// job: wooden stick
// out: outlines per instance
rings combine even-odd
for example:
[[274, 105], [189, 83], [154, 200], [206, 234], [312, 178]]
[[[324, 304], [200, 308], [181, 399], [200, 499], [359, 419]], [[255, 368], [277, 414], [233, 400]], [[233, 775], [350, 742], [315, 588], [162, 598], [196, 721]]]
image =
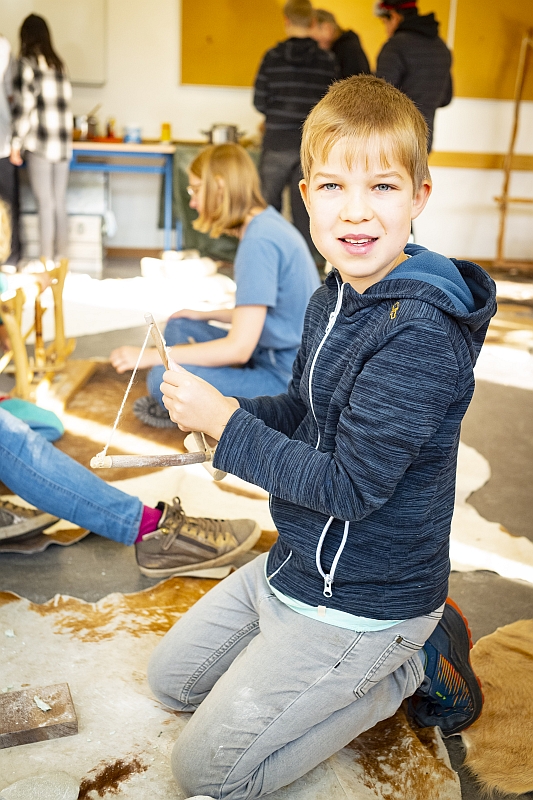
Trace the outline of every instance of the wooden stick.
[[201, 452], [191, 453], [160, 455], [107, 455], [99, 454], [92, 458], [90, 462], [91, 468], [95, 469], [118, 468], [160, 467], [179, 466], [200, 463], [210, 460], [208, 454]]
[[155, 345], [163, 364], [168, 371], [170, 369], [169, 364], [168, 349], [159, 329], [151, 313], [147, 313], [144, 315], [147, 323], [150, 327], [150, 331]]
[[521, 101], [526, 77], [527, 65], [529, 50], [533, 45], [533, 29], [529, 29], [522, 40], [520, 50], [518, 67], [515, 86], [513, 120], [511, 137], [508, 151], [505, 157], [503, 170], [504, 174], [502, 193], [498, 200], [500, 211], [496, 261], [501, 262], [505, 260], [504, 253], [506, 222], [509, 199], [509, 191], [514, 151], [518, 131]]

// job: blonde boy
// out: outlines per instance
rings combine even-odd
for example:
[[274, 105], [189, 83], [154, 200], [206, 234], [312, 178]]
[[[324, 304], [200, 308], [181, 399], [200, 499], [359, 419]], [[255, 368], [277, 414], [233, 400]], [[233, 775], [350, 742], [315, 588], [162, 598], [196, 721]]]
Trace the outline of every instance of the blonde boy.
[[481, 693], [469, 661], [469, 633], [463, 616], [447, 595], [449, 539], [460, 423], [473, 393], [473, 366], [495, 306], [494, 282], [475, 264], [454, 261], [407, 242], [412, 222], [424, 208], [431, 190], [426, 151], [427, 126], [411, 101], [390, 85], [367, 75], [336, 83], [307, 118], [302, 139], [303, 193], [316, 247], [335, 267], [309, 304], [301, 347], [294, 365], [293, 380], [286, 395], [248, 399], [227, 398], [183, 370], [165, 373], [162, 389], [170, 416], [185, 430], [202, 430], [219, 441], [214, 464], [270, 491], [271, 511], [280, 536], [268, 555], [255, 559], [214, 588], [179, 621], [155, 650], [148, 678], [157, 697], [176, 710], [196, 711], [173, 749], [172, 766], [179, 785], [190, 795], [238, 799], [259, 797], [290, 783], [382, 719], [391, 716], [408, 696], [412, 715], [421, 725], [439, 725], [447, 736], [472, 724], [481, 711]]

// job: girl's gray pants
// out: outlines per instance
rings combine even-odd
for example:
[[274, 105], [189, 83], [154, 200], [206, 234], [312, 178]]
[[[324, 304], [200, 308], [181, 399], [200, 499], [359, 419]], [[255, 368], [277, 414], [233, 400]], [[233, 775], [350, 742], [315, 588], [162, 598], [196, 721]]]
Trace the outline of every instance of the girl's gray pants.
[[69, 160], [54, 162], [49, 161], [44, 157], [25, 150], [24, 157], [27, 165], [30, 184], [37, 204], [39, 219], [41, 256], [50, 259], [67, 257], [68, 231], [68, 221], [66, 205], [66, 198], [69, 170]]
[[172, 709], [195, 712], [177, 741], [172, 754], [172, 767], [176, 780], [186, 796], [207, 795], [217, 800], [255, 798], [269, 793], [296, 780], [378, 722], [394, 714], [405, 698], [413, 694], [424, 678], [423, 656], [418, 652], [437, 625], [443, 609], [378, 632], [362, 633], [331, 626], [296, 613], [274, 596], [264, 575], [265, 554], [247, 564], [210, 590], [170, 630], [155, 649], [148, 670], [149, 683], [157, 698]]

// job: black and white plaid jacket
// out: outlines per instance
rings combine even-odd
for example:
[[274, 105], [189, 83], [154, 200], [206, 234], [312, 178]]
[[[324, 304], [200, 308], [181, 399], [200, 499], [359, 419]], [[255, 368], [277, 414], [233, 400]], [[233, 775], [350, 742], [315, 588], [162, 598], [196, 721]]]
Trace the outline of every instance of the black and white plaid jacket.
[[38, 59], [20, 58], [14, 84], [14, 101], [12, 113], [13, 127], [13, 147], [40, 155], [53, 162], [70, 159], [72, 151], [72, 117], [71, 106], [72, 90], [70, 82], [65, 73], [49, 66], [43, 57], [39, 55]]

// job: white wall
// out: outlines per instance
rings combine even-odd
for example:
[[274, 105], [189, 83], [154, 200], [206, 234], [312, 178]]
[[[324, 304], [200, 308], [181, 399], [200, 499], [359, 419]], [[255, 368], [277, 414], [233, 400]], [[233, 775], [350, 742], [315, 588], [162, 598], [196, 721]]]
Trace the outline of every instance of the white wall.
[[[261, 118], [253, 109], [251, 89], [179, 86], [179, 0], [107, 0], [107, 81], [103, 88], [74, 88], [74, 113], [85, 113], [98, 103], [102, 103], [99, 115], [102, 121], [111, 116], [116, 117], [119, 133], [126, 124], [140, 124], [145, 138], [157, 138], [163, 121], [171, 122], [174, 138], [199, 140], [202, 132], [217, 122], [236, 124], [247, 133], [254, 133]], [[501, 191], [502, 174], [498, 171], [433, 168], [434, 193], [426, 210], [417, 225], [417, 236], [420, 242], [444, 253], [474, 258], [492, 258], [495, 253], [497, 214], [493, 196]], [[512, 102], [458, 98], [437, 113], [434, 149], [442, 151], [477, 152], [505, 152], [508, 146], [512, 119]], [[113, 206], [119, 225], [117, 234], [108, 244], [117, 247], [162, 247], [162, 232], [156, 228], [159, 188], [159, 176], [112, 175]], [[512, 212], [509, 227], [509, 255], [518, 258], [533, 258], [533, 242], [526, 229], [533, 229], [533, 209], [520, 207]], [[524, 105], [517, 152], [533, 154], [533, 102]], [[533, 173], [516, 173], [513, 190], [533, 197]]]

